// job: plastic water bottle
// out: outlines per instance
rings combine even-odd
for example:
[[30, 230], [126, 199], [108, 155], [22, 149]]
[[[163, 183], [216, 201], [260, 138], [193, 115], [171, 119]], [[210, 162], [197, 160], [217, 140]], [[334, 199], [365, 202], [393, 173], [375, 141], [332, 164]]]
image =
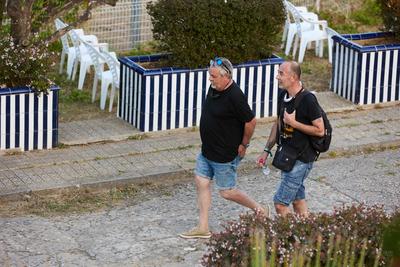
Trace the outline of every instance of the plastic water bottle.
[[269, 175], [270, 174], [270, 170], [267, 164], [264, 164], [262, 168], [262, 171], [265, 176]]
[[270, 171], [269, 166], [268, 168], [267, 162], [261, 159], [260, 159], [258, 163], [261, 164], [262, 164], [262, 172], [265, 176], [269, 175]]

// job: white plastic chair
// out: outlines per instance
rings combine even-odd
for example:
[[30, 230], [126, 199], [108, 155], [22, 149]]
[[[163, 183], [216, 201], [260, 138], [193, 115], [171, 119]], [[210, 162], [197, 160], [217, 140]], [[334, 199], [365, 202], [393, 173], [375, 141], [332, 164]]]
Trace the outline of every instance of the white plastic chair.
[[109, 77], [108, 79], [112, 81], [112, 75], [110, 71], [104, 71], [104, 65], [106, 61], [105, 61], [104, 57], [101, 52], [100, 54], [99, 48], [94, 46], [83, 40], [80, 41], [85, 45], [93, 64], [95, 70], [95, 74], [93, 82], [92, 91], [92, 102], [96, 101], [95, 100], [97, 90], [97, 86], [99, 79], [103, 84], [103, 78], [104, 80], [106, 76], [110, 76]]
[[114, 98], [116, 89], [119, 88], [120, 74], [120, 64], [115, 54], [115, 53], [104, 51], [103, 50], [102, 54], [104, 57], [111, 73], [112, 74], [112, 78], [111, 82], [109, 82], [108, 77], [109, 76], [102, 78], [101, 90], [100, 107], [102, 109], [106, 108], [105, 107], [106, 100], [108, 88], [111, 83], [111, 88], [109, 106], [109, 112], [111, 112], [112, 111], [113, 103]]
[[328, 37], [328, 47], [329, 63], [332, 63], [333, 47], [333, 42], [332, 37], [335, 36], [340, 36], [340, 34], [331, 28], [327, 27], [326, 29]]
[[[67, 61], [67, 74], [69, 79], [71, 79], [73, 67], [74, 62], [76, 54], [76, 51], [74, 45], [70, 46], [70, 41], [68, 37], [68, 34], [66, 34], [60, 37], [62, 44], [63, 49], [62, 50], [61, 56], [60, 67], [59, 72], [62, 73], [64, 62], [65, 64], [65, 57], [68, 56]], [[96, 36], [92, 35], [84, 35], [84, 33], [83, 29], [74, 29], [77, 34], [84, 40], [86, 40], [92, 42], [97, 42], [97, 40]], [[61, 19], [57, 18], [55, 21], [56, 30], [59, 30], [64, 28], [68, 26], [68, 24], [64, 23]]]
[[[303, 62], [304, 57], [306, 48], [308, 43], [315, 41], [316, 43], [316, 55], [323, 56], [323, 40], [328, 39], [328, 36], [326, 30], [327, 26], [327, 22], [323, 20], [314, 21], [307, 19], [300, 14], [291, 3], [287, 2], [287, 6], [292, 14], [295, 20], [297, 28], [297, 32], [296, 39], [294, 44], [293, 53], [293, 57], [295, 58], [296, 53], [299, 41], [300, 40], [299, 56], [298, 61], [299, 63]], [[305, 31], [302, 28], [301, 22], [306, 22], [312, 24], [313, 28], [309, 30]]]
[[[79, 70], [78, 90], [82, 90], [86, 75], [86, 73], [90, 70], [90, 66], [94, 64], [85, 46], [81, 44], [81, 39], [74, 29], [68, 32], [70, 36], [75, 49], [76, 56], [74, 61], [73, 68], [72, 80], [76, 79], [75, 78], [78, 67], [78, 63], [80, 65]], [[104, 43], [98, 43], [96, 38], [93, 40], [84, 40], [91, 44], [97, 46], [101, 46], [108, 50], [108, 44]]]
[[[289, 55], [292, 45], [295, 36], [297, 32], [297, 25], [295, 21], [295, 14], [289, 10], [293, 8], [303, 15], [303, 17], [313, 21], [318, 21], [318, 15], [311, 12], [307, 12], [307, 7], [299, 7], [295, 6], [288, 1], [284, 1], [286, 12], [286, 19], [284, 31], [282, 41], [283, 46], [286, 38], [285, 55]], [[307, 22], [301, 22], [301, 31], [307, 31], [313, 29], [314, 25]]]

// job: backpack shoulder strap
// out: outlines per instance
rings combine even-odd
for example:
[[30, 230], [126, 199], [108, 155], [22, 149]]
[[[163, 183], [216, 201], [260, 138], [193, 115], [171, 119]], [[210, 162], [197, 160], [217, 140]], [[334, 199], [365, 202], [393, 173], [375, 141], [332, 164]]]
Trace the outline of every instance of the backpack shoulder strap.
[[310, 94], [310, 92], [308, 90], [304, 89], [303, 90], [303, 91], [295, 97], [294, 108], [294, 110], [296, 110], [300, 104], [302, 100], [305, 95]]

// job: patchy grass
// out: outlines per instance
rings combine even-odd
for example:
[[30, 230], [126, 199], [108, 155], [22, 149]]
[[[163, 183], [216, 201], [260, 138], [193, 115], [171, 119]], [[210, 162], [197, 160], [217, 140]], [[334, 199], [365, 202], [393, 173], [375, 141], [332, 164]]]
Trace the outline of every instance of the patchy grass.
[[149, 136], [145, 134], [136, 134], [131, 136], [130, 136], [126, 139], [131, 140], [142, 140], [148, 138], [149, 138]]
[[0, 198], [0, 217], [11, 217], [31, 214], [46, 217], [65, 215], [73, 213], [83, 213], [100, 211], [117, 206], [126, 205], [134, 205], [152, 197], [161, 195], [172, 196], [177, 185], [188, 179], [187, 175], [180, 176], [171, 178], [167, 180], [151, 182], [147, 181], [116, 186], [109, 188], [87, 188], [77, 187], [73, 188], [56, 190], [28, 193], [15, 199]]

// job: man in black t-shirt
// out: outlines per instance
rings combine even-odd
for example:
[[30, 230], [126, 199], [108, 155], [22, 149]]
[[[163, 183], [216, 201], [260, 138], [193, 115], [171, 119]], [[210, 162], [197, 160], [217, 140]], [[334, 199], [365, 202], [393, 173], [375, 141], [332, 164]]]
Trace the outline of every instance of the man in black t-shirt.
[[209, 72], [211, 85], [209, 89], [202, 111], [200, 123], [200, 134], [202, 142], [201, 153], [197, 156], [195, 175], [195, 181], [198, 195], [199, 217], [199, 223], [195, 228], [179, 235], [183, 238], [208, 238], [212, 235], [209, 231], [208, 220], [209, 209], [211, 205], [211, 180], [214, 180], [221, 196], [226, 199], [230, 200], [266, 215], [270, 212], [244, 193], [236, 188], [237, 167], [241, 159], [244, 157], [256, 124], [255, 117], [248, 104], [245, 96], [238, 86], [232, 79], [232, 74], [233, 68], [231, 62], [225, 58], [216, 58], [210, 62]]
[[[277, 214], [284, 216], [290, 212], [289, 205], [293, 204], [294, 211], [298, 214], [304, 216], [308, 216], [308, 210], [305, 198], [305, 192], [304, 181], [311, 170], [316, 157], [316, 153], [310, 145], [309, 136], [324, 136], [324, 125], [321, 113], [315, 96], [312, 93], [304, 94], [296, 110], [294, 110], [295, 101], [296, 97], [304, 90], [300, 81], [301, 71], [299, 64], [293, 61], [289, 62], [285, 62], [280, 66], [277, 79], [281, 88], [285, 89], [280, 94], [278, 106], [278, 118], [272, 129], [263, 153], [257, 158], [257, 162], [261, 167], [265, 162], [269, 154], [272, 155], [271, 150], [277, 141], [276, 139], [280, 136], [281, 144], [283, 147], [288, 146], [297, 151], [298, 157], [292, 170], [287, 172], [282, 170], [281, 177], [281, 183], [274, 197], [274, 203]], [[279, 114], [282, 109], [282, 115]], [[282, 130], [278, 131], [279, 127]]]

